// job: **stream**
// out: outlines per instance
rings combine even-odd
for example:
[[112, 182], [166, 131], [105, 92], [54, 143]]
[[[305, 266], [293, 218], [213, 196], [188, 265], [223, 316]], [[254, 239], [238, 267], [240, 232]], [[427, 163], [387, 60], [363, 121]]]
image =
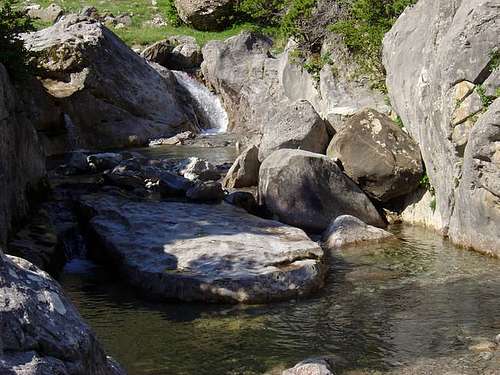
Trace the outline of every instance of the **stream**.
[[416, 227], [394, 226], [389, 229], [398, 236], [398, 240], [384, 244], [366, 245], [340, 253], [329, 253], [329, 277], [323, 290], [307, 299], [260, 306], [217, 306], [176, 302], [155, 303], [146, 301], [117, 274], [85, 260], [74, 260], [67, 265], [60, 281], [86, 321], [91, 325], [107, 351], [123, 365], [131, 375], [202, 374], [251, 374], [276, 373], [308, 357], [325, 356], [334, 361], [340, 374], [353, 369], [387, 370], [412, 363], [421, 358], [457, 357], [466, 353], [472, 339], [479, 337], [491, 338], [500, 332], [500, 261], [457, 248], [434, 232]]
[[[224, 306], [172, 301], [160, 303], [148, 301], [136, 291], [119, 274], [85, 259], [73, 259], [66, 265], [59, 281], [88, 324], [93, 328], [108, 354], [114, 357], [132, 375], [146, 375], [281, 374], [282, 370], [310, 357], [325, 357], [335, 364], [336, 374], [368, 374], [412, 365], [422, 360], [441, 359], [445, 362], [470, 355], [469, 345], [481, 339], [491, 339], [500, 333], [500, 260], [489, 258], [454, 246], [435, 232], [421, 228], [400, 225], [389, 228], [399, 239], [381, 244], [370, 244], [328, 254], [329, 273], [322, 291], [304, 299], [258, 306]], [[180, 159], [196, 156], [217, 165], [232, 163], [237, 155], [233, 139], [222, 134], [227, 128], [227, 120], [220, 104], [209, 92], [184, 73], [176, 72], [176, 77], [200, 104], [213, 101], [201, 109], [208, 117], [215, 119], [211, 126], [215, 130], [206, 132], [192, 145], [154, 147], [134, 150], [151, 159]]]

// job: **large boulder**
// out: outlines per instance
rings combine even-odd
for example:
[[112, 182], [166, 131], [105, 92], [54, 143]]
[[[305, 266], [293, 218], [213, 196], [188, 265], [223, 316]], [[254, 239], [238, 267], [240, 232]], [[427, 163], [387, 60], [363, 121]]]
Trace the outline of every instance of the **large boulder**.
[[151, 297], [162, 299], [175, 298], [188, 301], [243, 303], [254, 303], [293, 298], [308, 294], [322, 285], [324, 276], [323, 253], [320, 247], [301, 230], [273, 221], [261, 219], [231, 205], [212, 205], [166, 202], [131, 201], [117, 196], [90, 195], [81, 199], [82, 210], [88, 217], [88, 223], [94, 237], [102, 246], [103, 253], [97, 254], [115, 262], [126, 279]]
[[103, 351], [91, 329], [82, 319], [75, 308], [63, 293], [58, 284], [47, 274], [23, 259], [4, 256], [0, 251], [0, 373], [16, 375], [51, 375], [55, 374], [74, 375], [118, 375], [124, 373]]
[[270, 122], [264, 125], [262, 130], [263, 134], [259, 148], [259, 160], [262, 161], [276, 150], [285, 148], [290, 149], [299, 149], [319, 153], [325, 153], [328, 143], [330, 139], [327, 131], [327, 127], [324, 121], [317, 113], [312, 105], [307, 100], [300, 100], [278, 108], [275, 115]]
[[[430, 181], [435, 191], [436, 220], [433, 227], [449, 235], [453, 241], [490, 254], [500, 255], [500, 242], [497, 237], [500, 232], [500, 189], [498, 185], [500, 166], [498, 159], [498, 99], [491, 104], [493, 98], [486, 98], [483, 84], [488, 83], [488, 92], [496, 92], [494, 75], [498, 74], [497, 58], [500, 47], [500, 14], [497, 0], [474, 0], [455, 3], [444, 0], [420, 0], [417, 4], [404, 12], [384, 40], [384, 64], [388, 73], [387, 84], [391, 101], [412, 137], [418, 142]], [[478, 110], [477, 95], [482, 99], [483, 108]]]
[[329, 145], [327, 155], [340, 161], [345, 173], [359, 185], [369, 196], [382, 202], [386, 202], [396, 197], [408, 194], [418, 188], [420, 179], [423, 174], [423, 166], [418, 145], [399, 127], [389, 117], [371, 109], [365, 109], [350, 118], [334, 137]]
[[321, 232], [325, 230], [333, 219], [341, 215], [349, 214], [357, 217], [370, 225], [381, 226], [385, 225], [384, 221], [368, 198], [340, 169], [337, 164], [326, 156], [300, 150], [283, 149], [275, 152], [268, 157], [261, 165], [259, 179], [259, 198], [262, 203], [283, 222], [295, 226], [316, 232]]
[[237, 2], [234, 0], [175, 0], [174, 4], [177, 9], [180, 18], [187, 24], [199, 30], [208, 31], [214, 31], [219, 30], [228, 25], [234, 18], [235, 14], [235, 6]]
[[158, 71], [130, 49], [109, 30], [96, 20], [74, 15], [63, 16], [54, 26], [23, 36], [28, 49], [39, 52], [37, 61], [41, 68], [40, 78], [46, 90], [56, 99], [65, 114], [62, 126], [66, 132], [67, 148], [85, 148], [116, 147], [147, 143], [148, 139], [172, 135], [185, 130], [197, 131], [197, 120], [193, 110], [182, 94], [172, 73], [166, 69]]
[[0, 201], [0, 245], [6, 243], [7, 235], [12, 228], [12, 223], [17, 222], [23, 218], [29, 209], [29, 197], [34, 198], [34, 193], [45, 175], [45, 165], [43, 153], [38, 141], [36, 132], [32, 124], [28, 119], [24, 108], [21, 104], [4, 66], [0, 64]]
[[261, 133], [261, 126], [269, 122], [273, 115], [279, 101], [286, 98], [275, 98], [279, 90], [279, 61], [268, 57], [273, 44], [270, 39], [255, 33], [244, 32], [224, 41], [209, 41], [202, 50], [204, 60], [201, 67], [205, 81], [221, 98], [229, 117], [229, 130], [244, 135], [253, 135]]
[[177, 70], [191, 70], [199, 67], [203, 59], [201, 49], [194, 37], [178, 36], [176, 37], [172, 37], [157, 42], [142, 51], [141, 55], [148, 60], [159, 64], [167, 68]]
[[58, 20], [64, 13], [63, 9], [59, 5], [55, 4], [51, 4], [45, 8], [38, 5], [34, 5], [27, 7], [27, 13], [31, 18], [39, 20], [44, 23], [48, 23], [52, 24]]
[[230, 130], [244, 135], [261, 134], [263, 125], [270, 123], [276, 112], [285, 106], [298, 100], [306, 100], [310, 102], [318, 114], [335, 128], [339, 128], [343, 120], [364, 107], [374, 108], [384, 113], [388, 112], [391, 108], [385, 103], [383, 94], [369, 88], [367, 82], [354, 79], [356, 75], [352, 70], [352, 58], [345, 49], [339, 53], [331, 46], [338, 47], [342, 42], [338, 40], [325, 42], [322, 55], [332, 55], [334, 65], [325, 64], [318, 77], [305, 71], [303, 62], [297, 59], [296, 46], [292, 41], [281, 55], [272, 55], [272, 41], [265, 37], [254, 33], [245, 32], [224, 41], [212, 41], [206, 44], [202, 51], [203, 55], [202, 71], [206, 81], [222, 99], [230, 120]]
[[259, 150], [255, 145], [251, 145], [240, 154], [229, 170], [224, 180], [224, 187], [231, 188], [238, 188], [256, 186], [258, 185], [259, 169], [261, 164], [258, 158]]

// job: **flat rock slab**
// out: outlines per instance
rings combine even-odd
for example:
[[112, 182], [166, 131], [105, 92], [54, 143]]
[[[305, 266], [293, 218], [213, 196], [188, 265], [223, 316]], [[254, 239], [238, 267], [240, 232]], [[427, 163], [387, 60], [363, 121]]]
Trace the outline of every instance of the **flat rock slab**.
[[90, 218], [89, 225], [106, 256], [115, 262], [131, 284], [140, 288], [150, 297], [165, 299], [174, 298], [187, 301], [259, 303], [294, 298], [308, 293], [322, 286], [324, 277], [323, 250], [301, 230], [275, 221], [265, 220], [247, 213], [243, 210], [226, 204], [216, 205], [191, 204], [187, 203], [134, 201], [119, 196], [103, 195], [90, 195], [82, 198], [82, 208]]

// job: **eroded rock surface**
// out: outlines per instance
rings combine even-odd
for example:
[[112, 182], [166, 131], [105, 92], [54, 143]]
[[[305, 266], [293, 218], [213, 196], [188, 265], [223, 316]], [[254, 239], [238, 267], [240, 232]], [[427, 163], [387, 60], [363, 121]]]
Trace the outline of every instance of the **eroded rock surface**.
[[276, 109], [276, 113], [270, 121], [263, 126], [263, 135], [259, 149], [259, 160], [262, 161], [268, 156], [278, 149], [299, 149], [319, 153], [325, 153], [330, 138], [327, 131], [327, 127], [324, 121], [317, 113], [312, 105], [307, 100], [299, 100]]
[[218, 30], [229, 24], [234, 16], [234, 8], [236, 4], [236, 0], [175, 0], [175, 5], [178, 11], [180, 18], [186, 23], [199, 30], [209, 31]]
[[3, 65], [0, 64], [0, 244], [5, 243], [8, 233], [12, 227], [12, 223], [20, 219], [27, 213], [29, 206], [28, 201], [30, 196], [36, 189], [45, 173], [45, 167], [43, 153], [35, 130], [32, 123], [28, 119], [25, 112], [20, 104], [18, 96]]
[[277, 222], [258, 218], [230, 205], [206, 205], [171, 202], [146, 202], [132, 201], [116, 196], [95, 196], [82, 197], [83, 210], [88, 215], [90, 227], [95, 237], [103, 247], [104, 254], [99, 254], [114, 261], [130, 283], [143, 290], [148, 296], [162, 299], [175, 298], [188, 301], [257, 303], [298, 297], [309, 293], [322, 285], [324, 273], [322, 262], [323, 253], [319, 246], [308, 238], [303, 231]]
[[259, 150], [254, 144], [242, 152], [235, 161], [229, 170], [224, 180], [224, 186], [228, 188], [237, 188], [257, 186], [258, 182], [259, 170], [261, 164], [258, 158]]
[[56, 374], [71, 375], [114, 375], [125, 374], [114, 362], [106, 356], [89, 327], [84, 323], [76, 309], [64, 295], [57, 283], [47, 274], [21, 258], [3, 256], [0, 250], [0, 373], [16, 375], [52, 375]]
[[384, 226], [384, 221], [368, 198], [340, 169], [335, 162], [326, 156], [305, 151], [284, 149], [274, 152], [261, 164], [259, 179], [259, 198], [263, 204], [283, 222], [309, 230], [322, 233], [334, 219], [341, 215], [349, 214], [357, 217], [371, 225]]
[[362, 190], [372, 197], [380, 201], [385, 202], [399, 196], [405, 195], [418, 188], [420, 179], [423, 174], [423, 166], [418, 145], [388, 117], [372, 109], [365, 109], [350, 118], [334, 137], [328, 148], [328, 156], [340, 161], [346, 174], [358, 184]]
[[336, 218], [327, 229], [323, 235], [323, 241], [326, 247], [330, 249], [334, 249], [353, 244], [369, 241], [377, 241], [386, 240], [395, 236], [390, 233], [380, 228], [372, 226], [366, 224], [354, 216], [347, 215], [343, 215]]
[[127, 146], [145, 144], [152, 138], [167, 137], [186, 130], [198, 131], [198, 124], [194, 111], [187, 102], [183, 100], [183, 96], [172, 73], [164, 68], [160, 71], [154, 68], [129, 48], [100, 22], [94, 19], [73, 15], [63, 16], [54, 26], [23, 36], [27, 46], [32, 51], [41, 52], [37, 62], [43, 69], [41, 80], [49, 94], [56, 98], [64, 113], [64, 123], [60, 124], [61, 131], [66, 131], [67, 149]]
[[352, 69], [352, 57], [344, 50], [342, 59], [338, 58], [341, 54], [332, 51], [332, 46], [339, 46], [341, 41], [326, 41], [323, 47], [322, 55], [330, 54], [336, 59], [333, 66], [340, 67], [336, 73], [332, 65], [326, 63], [319, 75], [319, 80], [304, 69], [301, 62], [296, 60], [295, 44], [290, 42], [284, 53], [277, 55], [272, 54], [272, 40], [254, 33], [245, 32], [224, 41], [212, 41], [206, 44], [202, 51], [203, 55], [202, 71], [206, 81], [222, 99], [230, 120], [230, 130], [244, 134], [263, 134], [262, 125], [270, 123], [276, 112], [283, 107], [299, 100], [308, 100], [320, 116], [328, 121], [333, 128], [339, 129], [345, 119], [365, 107], [374, 108], [386, 114], [391, 108], [384, 103], [384, 96], [379, 92], [370, 89], [366, 82], [355, 81]]
[[474, 0], [455, 3], [444, 0], [421, 0], [414, 6], [406, 10], [386, 36], [384, 42], [384, 64], [388, 73], [387, 82], [392, 104], [410, 133], [420, 146], [430, 181], [435, 191], [436, 217], [433, 226], [446, 234], [454, 241], [486, 253], [500, 255], [500, 243], [498, 239], [500, 231], [500, 174], [499, 149], [500, 129], [498, 122], [499, 99], [485, 97], [487, 91], [491, 94], [498, 90], [498, 67], [495, 63], [495, 51], [500, 50], [500, 16], [498, 0]]

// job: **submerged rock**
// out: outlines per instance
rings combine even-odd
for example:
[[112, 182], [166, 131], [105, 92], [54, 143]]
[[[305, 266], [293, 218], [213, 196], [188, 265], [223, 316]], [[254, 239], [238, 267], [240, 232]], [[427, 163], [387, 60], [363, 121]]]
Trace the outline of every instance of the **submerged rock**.
[[114, 196], [93, 195], [82, 198], [83, 211], [88, 215], [89, 225], [95, 238], [103, 247], [103, 253], [97, 255], [114, 261], [130, 283], [141, 289], [147, 296], [161, 299], [174, 298], [189, 301], [258, 303], [293, 298], [307, 294], [322, 286], [324, 277], [323, 252], [317, 244], [309, 239], [303, 231], [277, 222], [261, 219], [229, 205], [208, 205], [171, 202], [138, 202]]
[[325, 230], [333, 219], [341, 215], [349, 214], [358, 217], [371, 225], [385, 226], [384, 221], [368, 198], [340, 169], [334, 162], [326, 156], [305, 151], [284, 149], [276, 151], [263, 162], [261, 166], [259, 180], [259, 198], [263, 204], [283, 222], [292, 225], [316, 232], [321, 232]]
[[378, 241], [395, 238], [393, 234], [384, 230], [367, 224], [355, 217], [350, 215], [343, 215], [336, 218], [323, 234], [323, 242], [326, 247], [330, 249], [334, 249], [362, 242], [371, 241]]
[[378, 200], [384, 202], [409, 193], [418, 188], [420, 179], [423, 174], [423, 166], [418, 146], [411, 138], [388, 117], [372, 109], [366, 109], [351, 117], [333, 138], [328, 148], [328, 156], [340, 161], [345, 172], [365, 193]]
[[282, 372], [282, 375], [334, 375], [332, 371], [328, 362], [322, 359], [310, 359], [301, 362], [292, 368], [289, 369]]
[[82, 319], [75, 308], [64, 295], [57, 283], [47, 274], [23, 259], [4, 256], [0, 253], [0, 374], [23, 375], [31, 374], [44, 375], [64, 374], [69, 375], [118, 375], [124, 373], [103, 351], [91, 330]]

